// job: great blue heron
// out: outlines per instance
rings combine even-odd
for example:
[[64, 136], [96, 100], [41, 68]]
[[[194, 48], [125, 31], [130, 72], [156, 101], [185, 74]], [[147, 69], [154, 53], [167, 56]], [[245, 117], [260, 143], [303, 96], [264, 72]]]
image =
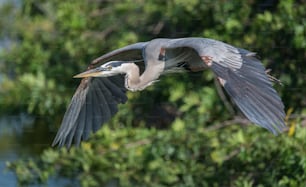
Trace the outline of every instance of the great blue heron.
[[[286, 128], [284, 120], [285, 116], [283, 103], [277, 93], [274, 89], [264, 67], [259, 60], [255, 57], [255, 53], [239, 48], [230, 45], [216, 40], [204, 38], [180, 38], [178, 39], [155, 39], [148, 42], [135, 43], [108, 53], [96, 59], [89, 65], [88, 70], [73, 77], [83, 78], [71, 101], [71, 102], [65, 114], [60, 128], [54, 140], [53, 145], [59, 144], [61, 146], [65, 145], [69, 148], [72, 143], [79, 144], [80, 141], [88, 139], [90, 133], [96, 131], [117, 112], [117, 104], [126, 102], [127, 98], [125, 94], [127, 90], [134, 91], [139, 91], [144, 89], [153, 83], [163, 74], [170, 72], [177, 72], [183, 69], [193, 72], [211, 69], [221, 84], [235, 103], [250, 121], [267, 129], [274, 134], [281, 132]], [[141, 75], [139, 64], [144, 65], [144, 70]]]

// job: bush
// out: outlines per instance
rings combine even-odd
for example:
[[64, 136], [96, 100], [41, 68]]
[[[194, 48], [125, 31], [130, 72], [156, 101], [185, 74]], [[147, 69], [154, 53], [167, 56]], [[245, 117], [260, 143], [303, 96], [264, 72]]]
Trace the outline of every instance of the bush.
[[10, 169], [15, 171], [21, 184], [26, 184], [38, 182], [45, 182], [51, 176], [63, 176], [80, 181], [82, 186], [102, 186], [113, 183], [117, 186], [304, 186], [306, 179], [305, 139], [306, 133], [305, 128], [300, 128], [291, 136], [284, 134], [276, 137], [268, 132], [253, 126], [244, 127], [244, 125], [238, 124], [239, 120], [230, 122], [226, 124], [220, 124], [210, 128], [198, 127], [192, 128], [181, 120], [176, 120], [168, 131], [144, 128], [134, 128], [128, 127], [115, 130], [105, 126], [88, 142], [81, 143], [81, 147], [73, 147], [68, 151], [64, 148], [58, 150], [46, 149], [38, 160], [25, 160], [9, 164]]

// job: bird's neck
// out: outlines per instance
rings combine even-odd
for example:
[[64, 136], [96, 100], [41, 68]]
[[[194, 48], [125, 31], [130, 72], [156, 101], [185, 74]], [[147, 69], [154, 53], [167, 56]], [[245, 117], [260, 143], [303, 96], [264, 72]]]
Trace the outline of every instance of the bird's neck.
[[139, 68], [136, 64], [130, 62], [128, 70], [126, 71], [125, 86], [128, 90], [133, 91], [140, 91], [151, 85], [156, 81], [160, 74], [159, 71], [155, 72], [158, 68], [154, 71], [148, 71], [148, 66], [146, 69], [143, 73], [144, 74], [140, 75]]

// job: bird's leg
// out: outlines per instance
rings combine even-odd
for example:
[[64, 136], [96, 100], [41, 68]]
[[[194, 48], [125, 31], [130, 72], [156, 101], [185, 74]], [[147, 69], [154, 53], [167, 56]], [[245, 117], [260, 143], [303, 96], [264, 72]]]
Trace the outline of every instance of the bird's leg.
[[212, 64], [213, 60], [212, 61], [213, 57], [209, 56], [201, 56], [201, 58], [205, 64], [209, 67], [213, 65]]

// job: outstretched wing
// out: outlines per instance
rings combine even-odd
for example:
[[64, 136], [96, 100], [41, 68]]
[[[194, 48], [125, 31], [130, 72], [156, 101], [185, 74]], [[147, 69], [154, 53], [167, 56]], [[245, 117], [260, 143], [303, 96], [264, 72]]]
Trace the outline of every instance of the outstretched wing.
[[78, 88], [74, 95], [68, 108], [65, 114], [60, 128], [54, 140], [53, 145], [59, 144], [59, 146], [64, 146], [70, 147], [73, 143], [77, 145], [83, 140], [87, 140], [91, 132], [95, 132], [100, 128], [102, 124], [108, 121], [112, 116], [116, 114], [118, 110], [116, 106], [120, 103], [124, 103], [128, 100], [125, 94], [126, 90], [124, 86], [124, 77], [121, 75], [105, 78], [84, 78]]
[[[83, 140], [88, 139], [90, 133], [98, 130], [102, 124], [108, 121], [111, 117], [117, 113], [117, 105], [120, 103], [125, 103], [127, 99], [126, 94], [125, 96], [126, 89], [124, 85], [124, 75], [118, 75], [112, 77], [90, 78], [83, 78], [71, 101], [65, 114], [60, 128], [53, 142], [53, 146], [57, 144], [60, 146], [66, 145], [68, 148], [73, 143], [77, 145]], [[126, 61], [131, 60], [136, 61], [143, 60], [142, 52], [147, 43], [148, 42], [142, 42], [133, 44], [110, 52], [94, 60], [87, 69], [93, 68], [101, 64], [113, 60], [119, 60]]]
[[221, 84], [234, 101], [239, 108], [249, 120], [269, 130], [274, 134], [284, 131], [286, 127], [284, 120], [285, 116], [283, 103], [271, 83], [261, 62], [255, 57], [255, 53], [226, 44], [222, 42], [210, 39], [200, 38], [183, 38], [181, 39], [175, 39], [171, 40], [163, 47], [167, 54], [167, 49], [181, 48], [185, 47], [194, 49], [207, 67], [211, 68], [218, 78]]
[[133, 44], [132, 44], [119, 49], [114, 50], [99, 57], [92, 61], [92, 62], [90, 65], [90, 67], [96, 66], [99, 64], [105, 63], [106, 62], [115, 60], [126, 61], [132, 61], [130, 60], [136, 61], [143, 60], [143, 50], [147, 44], [149, 42], [141, 42]]

